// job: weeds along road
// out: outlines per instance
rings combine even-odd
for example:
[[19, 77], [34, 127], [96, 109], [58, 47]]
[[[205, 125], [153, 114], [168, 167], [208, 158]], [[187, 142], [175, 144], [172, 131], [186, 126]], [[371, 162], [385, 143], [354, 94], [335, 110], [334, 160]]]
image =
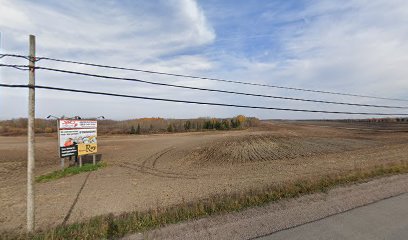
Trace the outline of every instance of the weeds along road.
[[172, 239], [176, 240], [187, 239], [218, 239], [222, 240], [257, 239], [337, 239], [358, 239], [362, 240], [391, 239], [399, 240], [406, 239], [408, 227], [408, 211], [406, 207], [408, 202], [408, 174], [377, 179], [364, 183], [332, 189], [328, 192], [308, 195], [293, 199], [284, 200], [261, 207], [252, 208], [240, 212], [221, 215], [173, 225], [151, 231], [144, 234], [138, 234], [130, 235], [124, 238], [128, 240], [135, 239]]
[[[81, 174], [45, 183], [36, 184], [36, 197], [37, 227], [54, 226], [61, 223], [69, 223], [108, 213], [120, 213], [126, 211], [153, 209], [204, 198], [214, 194], [235, 193], [274, 184], [301, 179], [317, 178], [324, 175], [336, 174], [356, 169], [369, 169], [379, 165], [406, 162], [408, 154], [408, 134], [401, 132], [371, 132], [309, 126], [300, 126], [290, 123], [270, 123], [258, 128], [240, 131], [195, 132], [191, 133], [132, 136], [127, 135], [107, 136], [100, 136], [98, 140], [98, 148], [108, 166], [95, 172]], [[0, 137], [0, 230], [21, 230], [25, 227], [26, 142], [26, 137]], [[56, 136], [37, 136], [36, 141], [36, 176], [59, 168]]]

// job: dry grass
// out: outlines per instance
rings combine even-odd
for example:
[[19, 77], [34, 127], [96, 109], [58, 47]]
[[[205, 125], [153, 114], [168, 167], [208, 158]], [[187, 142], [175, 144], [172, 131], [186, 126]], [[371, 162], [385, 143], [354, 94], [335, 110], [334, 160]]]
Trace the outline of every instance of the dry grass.
[[408, 163], [402, 162], [398, 164], [388, 165], [381, 165], [369, 170], [354, 170], [347, 173], [335, 175], [330, 175], [314, 179], [306, 179], [274, 185], [255, 190], [226, 195], [215, 195], [200, 201], [185, 203], [162, 209], [156, 209], [144, 212], [132, 212], [115, 215], [111, 214], [94, 217], [86, 221], [67, 225], [61, 225], [51, 229], [39, 230], [34, 234], [29, 236], [8, 232], [2, 232], [1, 239], [105, 239], [118, 238], [130, 233], [141, 232], [179, 222], [217, 214], [243, 210], [249, 207], [260, 206], [283, 199], [292, 198], [307, 194], [322, 192], [326, 192], [332, 188], [341, 185], [364, 182], [374, 178], [404, 173], [408, 173]]

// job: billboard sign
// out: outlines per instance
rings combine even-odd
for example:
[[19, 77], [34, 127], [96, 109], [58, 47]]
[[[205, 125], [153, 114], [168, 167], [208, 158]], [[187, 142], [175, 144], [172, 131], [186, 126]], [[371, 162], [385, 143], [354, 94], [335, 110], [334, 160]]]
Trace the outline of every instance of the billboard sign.
[[97, 121], [93, 120], [59, 120], [58, 126], [59, 128], [58, 134], [59, 138], [59, 142], [60, 156], [61, 158], [78, 155], [79, 156], [89, 154], [93, 154], [97, 152]]

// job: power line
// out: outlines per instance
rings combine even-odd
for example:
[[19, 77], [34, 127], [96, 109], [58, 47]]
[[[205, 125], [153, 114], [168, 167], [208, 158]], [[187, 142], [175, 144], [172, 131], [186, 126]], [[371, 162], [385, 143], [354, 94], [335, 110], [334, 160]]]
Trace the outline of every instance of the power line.
[[274, 85], [254, 83], [238, 81], [217, 78], [213, 78], [197, 76], [180, 74], [171, 73], [155, 71], [145, 70], [133, 68], [120, 67], [114, 66], [97, 64], [84, 62], [65, 60], [53, 58], [45, 57], [38, 57], [36, 61], [45, 60], [83, 65], [96, 67], [113, 69], [140, 72], [146, 73], [163, 75], [188, 78], [199, 79], [213, 81], [230, 83], [247, 85], [274, 88], [290, 90], [299, 91], [319, 93], [336, 95], [357, 97], [366, 98], [387, 100], [398, 101], [403, 101], [408, 102], [408, 99], [393, 98], [373, 96], [367, 95], [337, 92], [311, 89], [290, 87]]
[[[75, 61], [59, 59], [55, 58], [43, 57], [37, 57], [35, 61], [46, 60], [67, 63], [83, 65], [104, 68], [122, 70], [155, 74], [187, 78], [198, 79], [213, 81], [230, 83], [247, 85], [274, 88], [290, 90], [299, 91], [319, 93], [336, 95], [357, 97], [364, 98], [376, 99], [396, 101], [401, 101], [408, 102], [408, 99], [393, 98], [373, 96], [367, 95], [347, 93], [328, 91], [311, 89], [290, 87], [274, 85], [254, 83], [238, 81], [224, 79], [218, 78], [213, 78], [198, 76], [179, 74], [147, 70], [132, 68], [121, 67], [91, 63]], [[28, 59], [28, 57], [26, 56], [14, 54], [0, 54], [0, 58], [4, 57], [4, 56], [25, 58]]]
[[23, 58], [27, 60], [31, 59], [30, 58], [29, 56], [20, 55], [16, 54], [0, 54], [0, 59], [4, 58], [5, 57], [12, 57], [19, 58]]
[[8, 67], [17, 69], [23, 71], [25, 71], [29, 70], [29, 66], [27, 65], [16, 65], [4, 64], [0, 64], [0, 67]]
[[367, 107], [383, 108], [400, 109], [408, 109], [408, 107], [400, 106], [379, 105], [367, 104], [363, 104], [343, 102], [329, 101], [310, 99], [298, 98], [267, 95], [250, 93], [242, 92], [231, 91], [219, 89], [214, 89], [194, 87], [188, 86], [163, 83], [150, 81], [134, 78], [127, 78], [94, 74], [87, 73], [60, 69], [44, 67], [36, 67], [36, 69], [40, 69], [45, 70], [70, 74], [92, 77], [118, 80], [125, 81], [139, 82], [141, 83], [171, 87], [203, 91], [216, 92], [248, 96], [279, 99], [295, 101], [311, 102], [329, 104], [346, 105], [350, 106]]
[[[138, 79], [132, 78], [122, 78], [110, 76], [101, 75], [70, 71], [66, 70], [50, 68], [42, 67], [37, 67], [35, 68], [40, 69], [65, 73], [72, 74], [82, 75], [86, 76], [103, 78], [120, 80], [127, 81], [133, 81], [145, 83], [149, 84], [180, 88], [198, 90], [205, 91], [218, 92], [232, 94], [251, 96], [269, 98], [298, 101], [311, 102], [330, 104], [347, 105], [351, 106], [368, 107], [384, 108], [403, 109], [407, 109], [408, 107], [398, 106], [381, 105], [365, 104], [361, 104], [344, 102], [340, 102], [319, 100], [298, 98], [287, 97], [267, 95], [260, 94], [256, 94], [241, 92], [230, 91], [217, 89], [213, 89], [193, 87], [155, 82]], [[29, 67], [26, 65], [18, 65], [0, 64], [0, 67], [10, 67], [15, 68], [19, 70], [28, 70]]]
[[208, 102], [204, 102], [184, 100], [161, 98], [146, 97], [144, 96], [129, 95], [113, 93], [94, 91], [83, 90], [63, 88], [37, 85], [35, 86], [22, 85], [10, 84], [0, 84], [0, 87], [23, 88], [33, 88], [52, 90], [68, 92], [73, 92], [89, 94], [111, 96], [128, 98], [132, 98], [148, 100], [159, 101], [171, 102], [192, 104], [205, 105], [219, 106], [232, 107], [243, 108], [256, 109], [273, 110], [284, 111], [303, 112], [318, 113], [341, 114], [353, 115], [392, 116], [407, 116], [408, 114], [404, 113], [380, 113], [358, 112], [329, 111], [321, 110], [298, 109], [288, 108], [267, 107], [259, 106], [243, 105], [231, 104]]

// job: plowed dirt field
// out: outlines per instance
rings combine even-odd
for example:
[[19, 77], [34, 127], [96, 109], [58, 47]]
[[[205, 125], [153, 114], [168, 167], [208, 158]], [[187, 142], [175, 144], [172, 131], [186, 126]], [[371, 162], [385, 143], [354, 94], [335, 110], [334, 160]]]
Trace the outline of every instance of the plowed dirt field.
[[[240, 131], [229, 131], [131, 136], [99, 136], [98, 141], [98, 149], [108, 167], [94, 172], [81, 174], [45, 183], [36, 183], [36, 213], [37, 227], [45, 227], [79, 220], [102, 214], [136, 210], [143, 210], [205, 198], [213, 194], [237, 192], [301, 178], [310, 178], [357, 169], [372, 168], [378, 165], [408, 161], [408, 125], [400, 124], [395, 128], [385, 125], [378, 126], [364, 125], [364, 131], [361, 125], [349, 123], [326, 124], [319, 122], [307, 123], [278, 121], [280, 122], [264, 122], [261, 127]], [[25, 225], [26, 177], [26, 137], [0, 137], [0, 230], [23, 229]], [[59, 168], [56, 137], [38, 136], [36, 140], [36, 176]], [[385, 128], [388, 131], [377, 131]]]

